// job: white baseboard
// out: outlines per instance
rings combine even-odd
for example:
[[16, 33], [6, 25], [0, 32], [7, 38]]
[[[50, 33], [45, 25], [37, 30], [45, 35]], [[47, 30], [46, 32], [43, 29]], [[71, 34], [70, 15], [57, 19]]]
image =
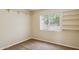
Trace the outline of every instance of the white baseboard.
[[3, 50], [12, 46], [23, 42], [27, 40], [31, 39], [31, 37], [27, 37], [27, 38], [17, 42], [17, 43], [12, 44], [4, 46], [5, 47], [0, 48], [0, 50]]
[[79, 49], [79, 48], [70, 46], [69, 45], [65, 45], [60, 43], [52, 42], [47, 40], [41, 39], [43, 38], [40, 39], [36, 37], [31, 37], [34, 39], [47, 42], [59, 45], [72, 48], [75, 49]]

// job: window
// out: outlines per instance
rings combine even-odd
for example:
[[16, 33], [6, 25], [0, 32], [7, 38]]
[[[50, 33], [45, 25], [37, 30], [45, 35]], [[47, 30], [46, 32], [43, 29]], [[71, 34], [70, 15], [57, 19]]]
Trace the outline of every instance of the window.
[[62, 15], [62, 13], [53, 13], [55, 14], [44, 15], [40, 16], [40, 30], [53, 31], [61, 31], [62, 29], [61, 30], [62, 25], [61, 27], [62, 23], [61, 25]]

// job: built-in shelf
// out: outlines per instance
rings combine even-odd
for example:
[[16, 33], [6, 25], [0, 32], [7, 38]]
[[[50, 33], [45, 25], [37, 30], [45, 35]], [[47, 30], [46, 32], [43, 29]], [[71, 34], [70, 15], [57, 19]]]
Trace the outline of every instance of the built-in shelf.
[[76, 25], [71, 26], [73, 25], [66, 25], [65, 27], [64, 25], [62, 29], [65, 30], [79, 30], [79, 25], [75, 26]]
[[79, 26], [79, 25], [75, 25], [65, 24], [61, 25], [64, 26]]
[[79, 13], [75, 14], [77, 13], [74, 14], [64, 15], [64, 17], [70, 17], [75, 16], [79, 16]]
[[79, 26], [79, 24], [61, 24], [64, 26]]
[[79, 19], [63, 19], [63, 21], [79, 21]]
[[62, 18], [66, 20], [67, 19], [79, 19], [79, 16], [75, 17], [64, 17]]
[[71, 11], [67, 12], [69, 11], [65, 12], [64, 13], [65, 17], [67, 15], [75, 15], [79, 14], [79, 10], [73, 10]]
[[62, 25], [79, 25], [79, 21], [63, 21]]
[[65, 25], [63, 26], [71, 27], [71, 26], [75, 27], [79, 27], [79, 25]]
[[61, 28], [64, 30], [79, 30], [79, 28]]
[[62, 29], [65, 30], [79, 30], [79, 10], [72, 10], [74, 11], [66, 12], [64, 13], [63, 20], [63, 25], [62, 23], [63, 27]]

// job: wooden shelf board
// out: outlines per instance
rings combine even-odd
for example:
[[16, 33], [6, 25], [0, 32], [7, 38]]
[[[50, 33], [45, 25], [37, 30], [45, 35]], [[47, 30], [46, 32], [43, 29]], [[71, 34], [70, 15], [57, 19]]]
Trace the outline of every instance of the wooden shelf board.
[[70, 28], [63, 28], [63, 30], [79, 30], [79, 27], [78, 29]]

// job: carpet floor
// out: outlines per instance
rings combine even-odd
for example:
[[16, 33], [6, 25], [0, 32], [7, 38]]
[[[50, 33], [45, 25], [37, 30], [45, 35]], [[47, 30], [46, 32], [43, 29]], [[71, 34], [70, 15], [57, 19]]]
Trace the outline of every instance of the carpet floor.
[[13, 46], [5, 49], [6, 50], [75, 50], [72, 48], [66, 47], [58, 45], [51, 43], [41, 41], [33, 39], [30, 39], [30, 40], [23, 42], [19, 44]]

